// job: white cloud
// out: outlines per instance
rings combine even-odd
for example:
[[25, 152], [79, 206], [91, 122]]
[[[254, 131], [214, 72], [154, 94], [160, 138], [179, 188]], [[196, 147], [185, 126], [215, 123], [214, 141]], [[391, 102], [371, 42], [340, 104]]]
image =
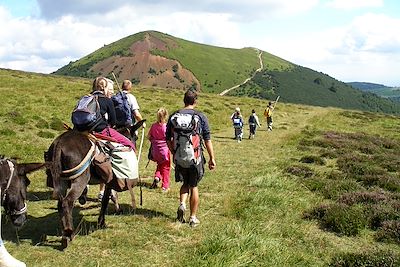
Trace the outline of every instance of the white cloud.
[[322, 32], [316, 32], [304, 33], [297, 35], [292, 35], [288, 38], [264, 40], [264, 43], [269, 46], [265, 50], [297, 64], [321, 71], [333, 77], [343, 81], [363, 81], [376, 82], [388, 85], [399, 86], [399, 80], [397, 71], [400, 67], [400, 19], [394, 18], [380, 14], [366, 14], [355, 18], [350, 24], [343, 27], [326, 29]]
[[339, 9], [347, 9], [345, 10], [354, 9], [368, 7], [382, 7], [384, 3], [383, 2], [385, 1], [381, 0], [332, 0], [327, 3], [327, 6]]
[[[55, 19], [67, 15], [72, 15], [82, 19], [89, 15], [103, 15], [109, 13], [113, 13], [118, 9], [122, 9], [133, 10], [138, 9], [150, 11], [144, 14], [159, 15], [163, 15], [174, 12], [179, 13], [183, 12], [188, 13], [220, 13], [229, 14], [235, 19], [242, 21], [250, 21], [268, 16], [276, 16], [301, 13], [310, 9], [318, 4], [319, 0], [249, 0], [245, 1], [241, 0], [210, 0], [196, 1], [176, 0], [154, 0], [150, 1], [134, 0], [114, 0], [111, 5], [110, 2], [105, 0], [90, 1], [70, 0], [60, 0], [56, 1], [50, 0], [37, 0], [40, 8], [42, 17], [48, 19]], [[127, 20], [130, 17], [120, 17]]]

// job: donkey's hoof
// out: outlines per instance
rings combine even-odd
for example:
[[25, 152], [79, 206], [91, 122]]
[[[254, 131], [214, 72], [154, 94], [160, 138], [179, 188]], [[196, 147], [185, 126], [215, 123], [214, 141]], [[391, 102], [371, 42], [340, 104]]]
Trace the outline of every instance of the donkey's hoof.
[[70, 240], [68, 237], [63, 236], [61, 241], [62, 249], [66, 249], [68, 247]]

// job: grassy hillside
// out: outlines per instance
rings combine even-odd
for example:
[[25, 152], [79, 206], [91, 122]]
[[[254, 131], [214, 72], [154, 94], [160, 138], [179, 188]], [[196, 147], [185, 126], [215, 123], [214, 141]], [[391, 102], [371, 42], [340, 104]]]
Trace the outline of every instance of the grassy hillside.
[[220, 92], [241, 82], [251, 75], [259, 66], [256, 50], [251, 48], [237, 49], [231, 49], [212, 46], [191, 42], [162, 33], [152, 31], [148, 32], [142, 32], [129, 36], [105, 46], [82, 58], [63, 67], [56, 71], [55, 74], [94, 78], [97, 74], [89, 71], [90, 67], [99, 62], [112, 56], [128, 56], [132, 53], [129, 49], [134, 42], [143, 40], [147, 33], [165, 42], [169, 47], [168, 51], [153, 50], [151, 54], [160, 55], [169, 58], [178, 60], [183, 66], [193, 72], [196, 77], [200, 80], [202, 89], [206, 92]]
[[275, 99], [279, 94], [281, 101], [294, 103], [327, 107], [327, 106], [368, 111], [390, 113], [398, 114], [400, 111], [400, 106], [397, 102], [382, 98], [372, 93], [353, 89], [352, 87], [329, 76], [304, 67], [291, 65], [284, 66], [280, 65], [256, 74], [250, 82], [234, 91], [230, 92], [230, 95], [241, 96], [249, 96], [266, 99]]
[[367, 91], [375, 94], [381, 97], [387, 98], [398, 102], [400, 99], [400, 88], [398, 87], [389, 87], [384, 85], [371, 83], [359, 82], [350, 82], [348, 84], [355, 88], [359, 89], [363, 91]]
[[[258, 57], [259, 50], [253, 48], [231, 49], [212, 46], [192, 42], [154, 31], [149, 31], [132, 35], [105, 46], [82, 58], [63, 67], [55, 72], [55, 74], [94, 78], [97, 74], [90, 70], [92, 66], [113, 56], [128, 58], [134, 53], [130, 49], [133, 43], [143, 40], [150, 36], [165, 43], [169, 49], [165, 51], [156, 49], [150, 50], [152, 54], [176, 60], [186, 69], [193, 73], [200, 83], [202, 92], [219, 93], [241, 83], [254, 74], [255, 70], [261, 66]], [[400, 110], [400, 104], [390, 99], [383, 99], [370, 92], [361, 92], [348, 85], [322, 73], [296, 65], [269, 53], [263, 51], [262, 60], [264, 67], [263, 71], [258, 73], [251, 81], [230, 92], [230, 95], [239, 96], [247, 96], [265, 99], [274, 99], [277, 95], [281, 95], [281, 100], [286, 102], [322, 106], [328, 106], [377, 112], [392, 113], [398, 114]], [[117, 65], [113, 67], [119, 69], [130, 69], [132, 65], [122, 66]], [[394, 99], [398, 96], [392, 94], [398, 91], [393, 91], [391, 95], [377, 94]], [[133, 83], [140, 83], [140, 78], [131, 76]], [[111, 77], [111, 73], [103, 73], [103, 75]], [[149, 71], [156, 72], [151, 67]], [[161, 72], [166, 70], [157, 70]]]
[[[175, 222], [179, 185], [172, 181], [171, 191], [165, 194], [158, 190], [143, 188], [144, 204], [134, 213], [129, 212], [129, 192], [120, 193], [120, 201], [125, 211], [122, 215], [113, 214], [112, 204], [106, 217], [108, 228], [103, 230], [95, 228], [100, 204], [91, 200], [84, 207], [77, 204], [74, 214], [75, 224], [78, 228], [76, 238], [65, 251], [60, 251], [60, 233], [55, 201], [50, 199], [51, 192], [45, 186], [45, 177], [42, 171], [29, 176], [32, 182], [28, 189], [29, 222], [16, 233], [8, 221], [3, 220], [2, 234], [6, 247], [11, 254], [31, 266], [280, 266], [398, 266], [400, 261], [399, 216], [399, 118], [394, 116], [292, 104], [278, 103], [274, 115], [274, 131], [265, 131], [265, 125], [258, 131], [254, 140], [245, 139], [240, 143], [234, 142], [229, 117], [235, 106], [240, 106], [247, 120], [253, 107], [260, 114], [266, 104], [264, 100], [242, 97], [217, 96], [201, 92], [198, 109], [207, 114], [210, 120], [217, 161], [217, 170], [207, 173], [200, 185], [200, 226], [192, 229], [188, 225]], [[2, 137], [0, 144], [2, 154], [19, 157], [25, 162], [41, 160], [43, 153], [59, 133], [62, 120], [68, 122], [71, 111], [79, 96], [89, 91], [91, 80], [0, 70], [0, 92], [6, 99], [0, 108]], [[154, 122], [156, 109], [162, 105], [171, 111], [182, 106], [182, 91], [151, 88], [135, 88], [134, 92], [149, 123]], [[155, 165], [142, 160], [140, 164], [140, 175], [147, 184], [151, 183]], [[97, 194], [97, 187], [90, 187], [89, 197], [94, 198]], [[144, 154], [149, 145], [145, 142]]]

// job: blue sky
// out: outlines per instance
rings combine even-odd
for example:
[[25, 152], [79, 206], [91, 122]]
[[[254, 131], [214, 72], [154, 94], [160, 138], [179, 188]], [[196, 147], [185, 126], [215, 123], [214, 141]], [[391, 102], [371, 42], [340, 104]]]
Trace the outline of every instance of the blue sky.
[[325, 73], [343, 82], [358, 81], [379, 83], [391, 86], [400, 86], [400, 2], [396, 0], [212, 0], [193, 1], [183, 0], [109, 0], [0, 0], [0, 67], [44, 73], [50, 73], [65, 65], [90, 53], [104, 45], [141, 31], [155, 30], [192, 41], [230, 48], [255, 47], [278, 56], [293, 63]]

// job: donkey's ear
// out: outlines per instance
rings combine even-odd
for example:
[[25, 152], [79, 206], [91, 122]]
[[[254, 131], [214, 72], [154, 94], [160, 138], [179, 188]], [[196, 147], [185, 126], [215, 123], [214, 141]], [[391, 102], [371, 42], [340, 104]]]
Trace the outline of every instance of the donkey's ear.
[[17, 166], [18, 171], [18, 175], [24, 175], [31, 172], [38, 170], [44, 167], [45, 165], [45, 163], [18, 163]]

